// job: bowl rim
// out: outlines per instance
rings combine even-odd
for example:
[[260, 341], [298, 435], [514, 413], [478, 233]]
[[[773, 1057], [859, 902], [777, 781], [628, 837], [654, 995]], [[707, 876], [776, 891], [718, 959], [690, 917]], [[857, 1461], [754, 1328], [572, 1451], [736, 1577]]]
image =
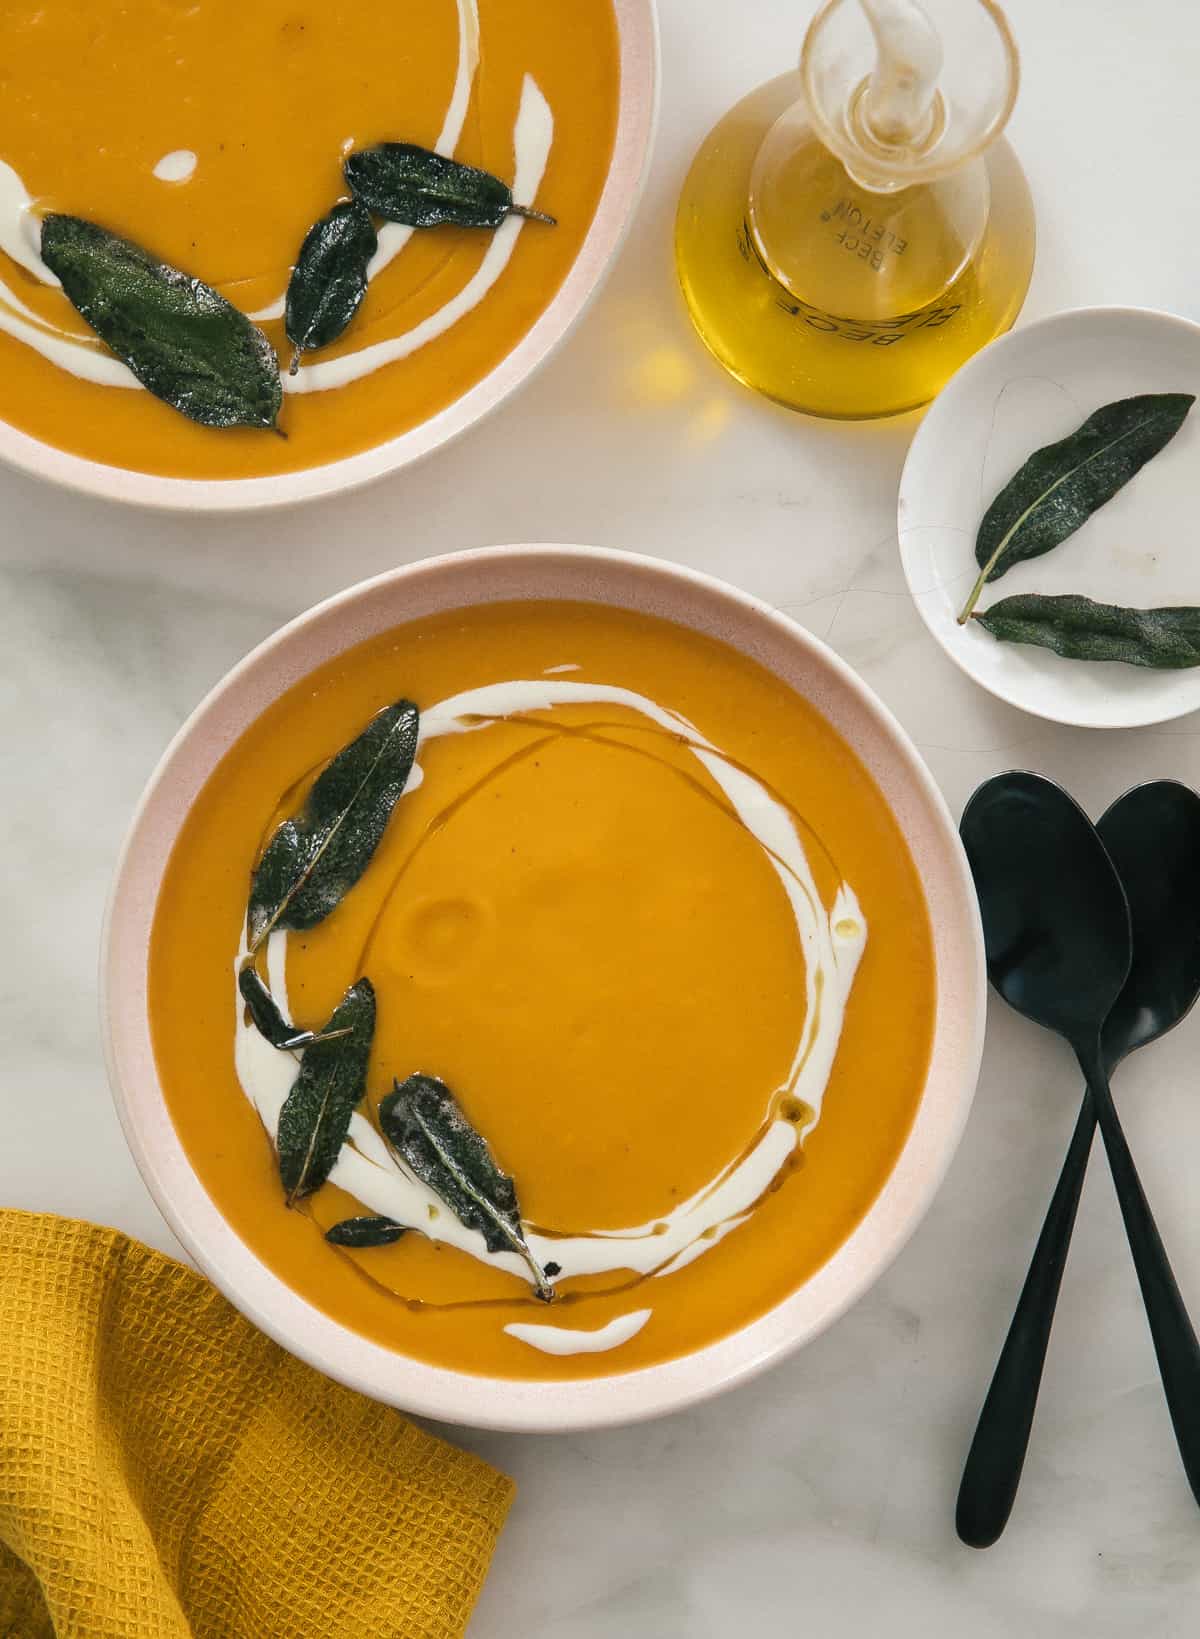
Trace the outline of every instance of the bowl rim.
[[158, 475], [96, 461], [46, 443], [0, 419], [0, 463], [70, 491], [101, 499], [164, 512], [240, 513], [270, 510], [353, 491], [399, 470], [440, 449], [490, 415], [537, 372], [572, 333], [611, 270], [629, 232], [646, 183], [657, 130], [661, 95], [661, 56], [657, 0], [612, 0], [618, 31], [620, 80], [613, 154], [597, 208], [580, 249], [555, 294], [529, 329], [489, 372], [444, 409], [392, 439], [339, 459], [291, 472], [241, 479], [198, 479]]
[[[604, 548], [532, 544], [479, 548], [422, 559], [362, 581], [315, 605], [268, 637], [212, 687], [172, 739], [145, 787], [123, 841], [104, 917], [100, 951], [100, 1019], [106, 1066], [117, 1113], [136, 1164], [164, 1219], [199, 1267], [244, 1315], [292, 1354], [347, 1386], [407, 1411], [446, 1422], [508, 1432], [552, 1432], [624, 1425], [683, 1409], [751, 1378], [826, 1329], [878, 1279], [906, 1244], [932, 1202], [961, 1138], [975, 1092], [983, 1049], [986, 991], [982, 930], [970, 872], [950, 811], [918, 751], [886, 706], [829, 646], [762, 601], [705, 573], [648, 556]], [[388, 1349], [327, 1316], [265, 1266], [226, 1223], [194, 1172], [167, 1111], [154, 1062], [146, 1006], [146, 956], [159, 883], [178, 829], [194, 795], [226, 749], [278, 694], [332, 656], [398, 623], [388, 597], [400, 588], [407, 611], [431, 588], [436, 602], [409, 615], [514, 597], [512, 590], [487, 591], [511, 569], [531, 585], [558, 579], [573, 586], [524, 596], [567, 596], [637, 608], [611, 596], [612, 584], [644, 586], [646, 596], [686, 609], [677, 622], [697, 630], [700, 615], [734, 618], [745, 641], [724, 639], [754, 658], [753, 633], [826, 682], [904, 787], [903, 798], [936, 854], [937, 881], [917, 857], [935, 942], [937, 1014], [930, 1068], [912, 1126], [892, 1172], [857, 1227], [805, 1283], [768, 1312], [700, 1350], [630, 1372], [562, 1382], [480, 1376], [431, 1365]], [[261, 677], [270, 677], [261, 703], [232, 711], [233, 727], [221, 734], [221, 719]], [[185, 760], [215, 726], [216, 745], [202, 752], [200, 773], [189, 776]], [[312, 637], [320, 651], [289, 670], [288, 659]], [[352, 616], [375, 609], [376, 618], [356, 628]], [[165, 845], [152, 841], [155, 824], [170, 834]], [[147, 868], [141, 857], [149, 847], [161, 856]], [[459, 594], [436, 601], [443, 582]], [[171, 790], [183, 778], [192, 795]]]

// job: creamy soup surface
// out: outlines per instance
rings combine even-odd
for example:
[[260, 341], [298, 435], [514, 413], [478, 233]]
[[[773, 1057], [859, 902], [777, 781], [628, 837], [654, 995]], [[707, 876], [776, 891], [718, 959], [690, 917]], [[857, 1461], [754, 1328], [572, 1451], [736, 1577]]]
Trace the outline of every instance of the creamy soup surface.
[[[617, 35], [610, 0], [405, 0], [404, 5], [338, 0], [15, 0], [0, 11], [0, 417], [45, 442], [118, 467], [183, 477], [241, 478], [318, 465], [377, 444], [424, 421], [460, 397], [511, 351], [558, 290], [588, 231], [611, 159], [619, 84]], [[491, 171], [513, 187], [516, 200], [554, 215], [557, 227], [510, 218], [497, 231], [384, 226], [365, 301], [345, 334], [286, 379], [279, 438], [264, 430], [199, 427], [150, 395], [96, 339], [38, 260], [38, 216], [58, 211], [92, 220], [210, 284], [261, 327], [287, 365], [281, 300], [303, 235], [347, 191], [341, 168], [346, 152], [384, 141], [410, 141]]]
[[[149, 959], [151, 1025], [168, 1108], [197, 1174], [232, 1227], [269, 1267], [331, 1317], [409, 1356], [470, 1372], [556, 1379], [629, 1370], [695, 1350], [760, 1315], [802, 1284], [844, 1241], [883, 1186], [909, 1130], [927, 1069], [934, 1015], [934, 970], [927, 906], [894, 817], [850, 749], [809, 704], [740, 653], [677, 625], [599, 605], [533, 603], [489, 605], [413, 622], [350, 651], [288, 691], [225, 755], [186, 818], [161, 889]], [[378, 998], [365, 1099], [328, 1183], [289, 1210], [272, 1141], [279, 1108], [297, 1074], [297, 1055], [272, 1048], [251, 1025], [236, 991], [251, 876], [267, 837], [300, 806], [317, 772], [383, 708], [406, 696], [422, 710], [417, 764], [365, 874], [318, 927], [269, 938], [263, 970], [296, 1026], [320, 1031], [349, 985], [367, 974]], [[377, 1110], [394, 1083], [418, 1072], [441, 1078], [515, 1185], [529, 1246], [556, 1275], [553, 1302], [538, 1301], [519, 1259], [486, 1248], [409, 1175], [379, 1135]], [[335, 1222], [380, 1213], [408, 1230], [396, 1244], [347, 1251], [323, 1238]]]

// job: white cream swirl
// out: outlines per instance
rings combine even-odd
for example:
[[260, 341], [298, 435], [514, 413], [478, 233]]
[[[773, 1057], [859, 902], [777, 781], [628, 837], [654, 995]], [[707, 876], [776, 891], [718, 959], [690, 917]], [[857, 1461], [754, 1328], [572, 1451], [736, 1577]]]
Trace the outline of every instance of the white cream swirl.
[[[495, 721], [565, 705], [593, 704], [625, 707], [685, 741], [767, 856], [789, 901], [805, 959], [807, 1007], [789, 1074], [772, 1101], [785, 1094], [809, 1106], [815, 1126], [840, 1042], [845, 1009], [867, 938], [867, 926], [851, 886], [842, 882], [828, 911], [823, 904], [802, 842], [789, 812], [758, 780], [734, 764], [682, 717], [625, 688], [545, 677], [503, 682], [459, 693], [422, 713], [418, 749], [443, 735], [486, 731]], [[687, 1265], [744, 1222], [801, 1140], [797, 1123], [770, 1118], [752, 1147], [694, 1195], [646, 1223], [622, 1229], [561, 1236], [526, 1233], [537, 1261], [558, 1263], [562, 1278], [627, 1270], [640, 1275], [668, 1275]], [[354, 1115], [347, 1143], [329, 1177], [373, 1214], [381, 1214], [524, 1279], [527, 1270], [515, 1255], [488, 1253], [482, 1236], [459, 1223], [428, 1187], [411, 1174], [364, 1115]], [[235, 1021], [235, 1060], [239, 1080], [272, 1137], [296, 1072], [293, 1058], [272, 1048], [244, 1018], [234, 972], [232, 999]], [[268, 974], [272, 992], [287, 1012], [286, 934], [275, 933], [268, 943]], [[424, 778], [418, 761], [407, 790], [415, 790]]]
[[[303, 394], [337, 389], [407, 357], [441, 336], [481, 303], [506, 270], [526, 222], [512, 215], [493, 233], [480, 266], [455, 295], [417, 325], [397, 335], [350, 350], [339, 357], [306, 363], [295, 376], [284, 374], [281, 382], [286, 393]], [[81, 336], [42, 317], [25, 303], [7, 281], [0, 280], [0, 330], [25, 343], [58, 367], [83, 380], [110, 387], [145, 390], [129, 368], [91, 336]], [[521, 203], [532, 204], [540, 187], [553, 141], [554, 121], [550, 106], [531, 75], [525, 75], [513, 133], [513, 196]], [[0, 159], [0, 250], [43, 284], [58, 289], [60, 282], [41, 259], [37, 219], [31, 198], [16, 171]], [[477, 0], [455, 0], [459, 24], [459, 47], [455, 81], [436, 150], [450, 158], [460, 141], [479, 64], [479, 22]], [[369, 281], [382, 272], [403, 250], [414, 230], [398, 224], [384, 224], [379, 233], [379, 247], [368, 269]], [[162, 180], [182, 185], [195, 169], [195, 154], [180, 149], [163, 157], [153, 173]], [[277, 320], [284, 314], [284, 295], [249, 316], [256, 321]]]

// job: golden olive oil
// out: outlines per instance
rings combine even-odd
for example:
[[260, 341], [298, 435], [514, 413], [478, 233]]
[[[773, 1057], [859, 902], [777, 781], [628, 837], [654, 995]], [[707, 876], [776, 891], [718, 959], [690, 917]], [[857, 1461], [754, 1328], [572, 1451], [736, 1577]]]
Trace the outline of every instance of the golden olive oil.
[[[719, 362], [744, 384], [788, 407], [826, 417], [865, 418], [899, 413], [927, 403], [964, 361], [1013, 323], [1033, 272], [1035, 227], [1028, 185], [1008, 144], [998, 139], [978, 161], [972, 200], [943, 182], [878, 193], [855, 182], [837, 157], [802, 131], [759, 194], [757, 223], [751, 209], [753, 172], [764, 142], [783, 114], [802, 99], [801, 75], [793, 71], [762, 86], [735, 106], [704, 141], [687, 176], [677, 212], [675, 251], [684, 296], [696, 329]], [[973, 211], [981, 231], [969, 230]]]

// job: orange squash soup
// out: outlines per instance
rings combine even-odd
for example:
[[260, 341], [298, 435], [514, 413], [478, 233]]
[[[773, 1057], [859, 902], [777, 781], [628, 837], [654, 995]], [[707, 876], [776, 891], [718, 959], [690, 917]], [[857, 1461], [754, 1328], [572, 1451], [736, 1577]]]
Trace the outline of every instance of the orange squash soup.
[[[383, 5], [351, 0], [13, 0], [0, 15], [0, 417], [42, 441], [108, 464], [180, 477], [242, 478], [319, 465], [384, 442], [441, 411], [483, 378], [522, 338], [559, 288], [588, 231], [607, 174], [615, 132], [619, 82], [617, 33], [610, 0], [415, 0]], [[262, 330], [274, 393], [275, 353], [282, 368], [281, 438], [258, 426], [201, 426], [149, 391], [76, 310], [42, 255], [41, 224], [53, 212], [85, 219], [212, 287]], [[349, 191], [342, 165], [351, 152], [383, 143], [410, 143], [487, 171], [511, 188], [515, 202], [553, 215], [555, 226], [508, 214], [498, 227], [418, 226], [380, 219], [365, 297], [341, 336], [304, 354], [296, 375], [289, 375], [283, 298], [305, 234]]]
[[848, 746], [803, 698], [734, 649], [674, 624], [606, 606], [534, 601], [487, 605], [414, 621], [351, 650], [290, 689], [229, 750], [199, 795], [179, 835], [159, 894], [149, 959], [149, 1005], [156, 1056], [171, 1115], [195, 1170], [228, 1223], [266, 1265], [331, 1317], [406, 1355], [466, 1372], [564, 1379], [626, 1371], [702, 1348], [781, 1302], [829, 1258], [866, 1212], [898, 1158], [922, 1091], [933, 1033], [935, 972], [925, 900], [908, 850], [885, 801]]

